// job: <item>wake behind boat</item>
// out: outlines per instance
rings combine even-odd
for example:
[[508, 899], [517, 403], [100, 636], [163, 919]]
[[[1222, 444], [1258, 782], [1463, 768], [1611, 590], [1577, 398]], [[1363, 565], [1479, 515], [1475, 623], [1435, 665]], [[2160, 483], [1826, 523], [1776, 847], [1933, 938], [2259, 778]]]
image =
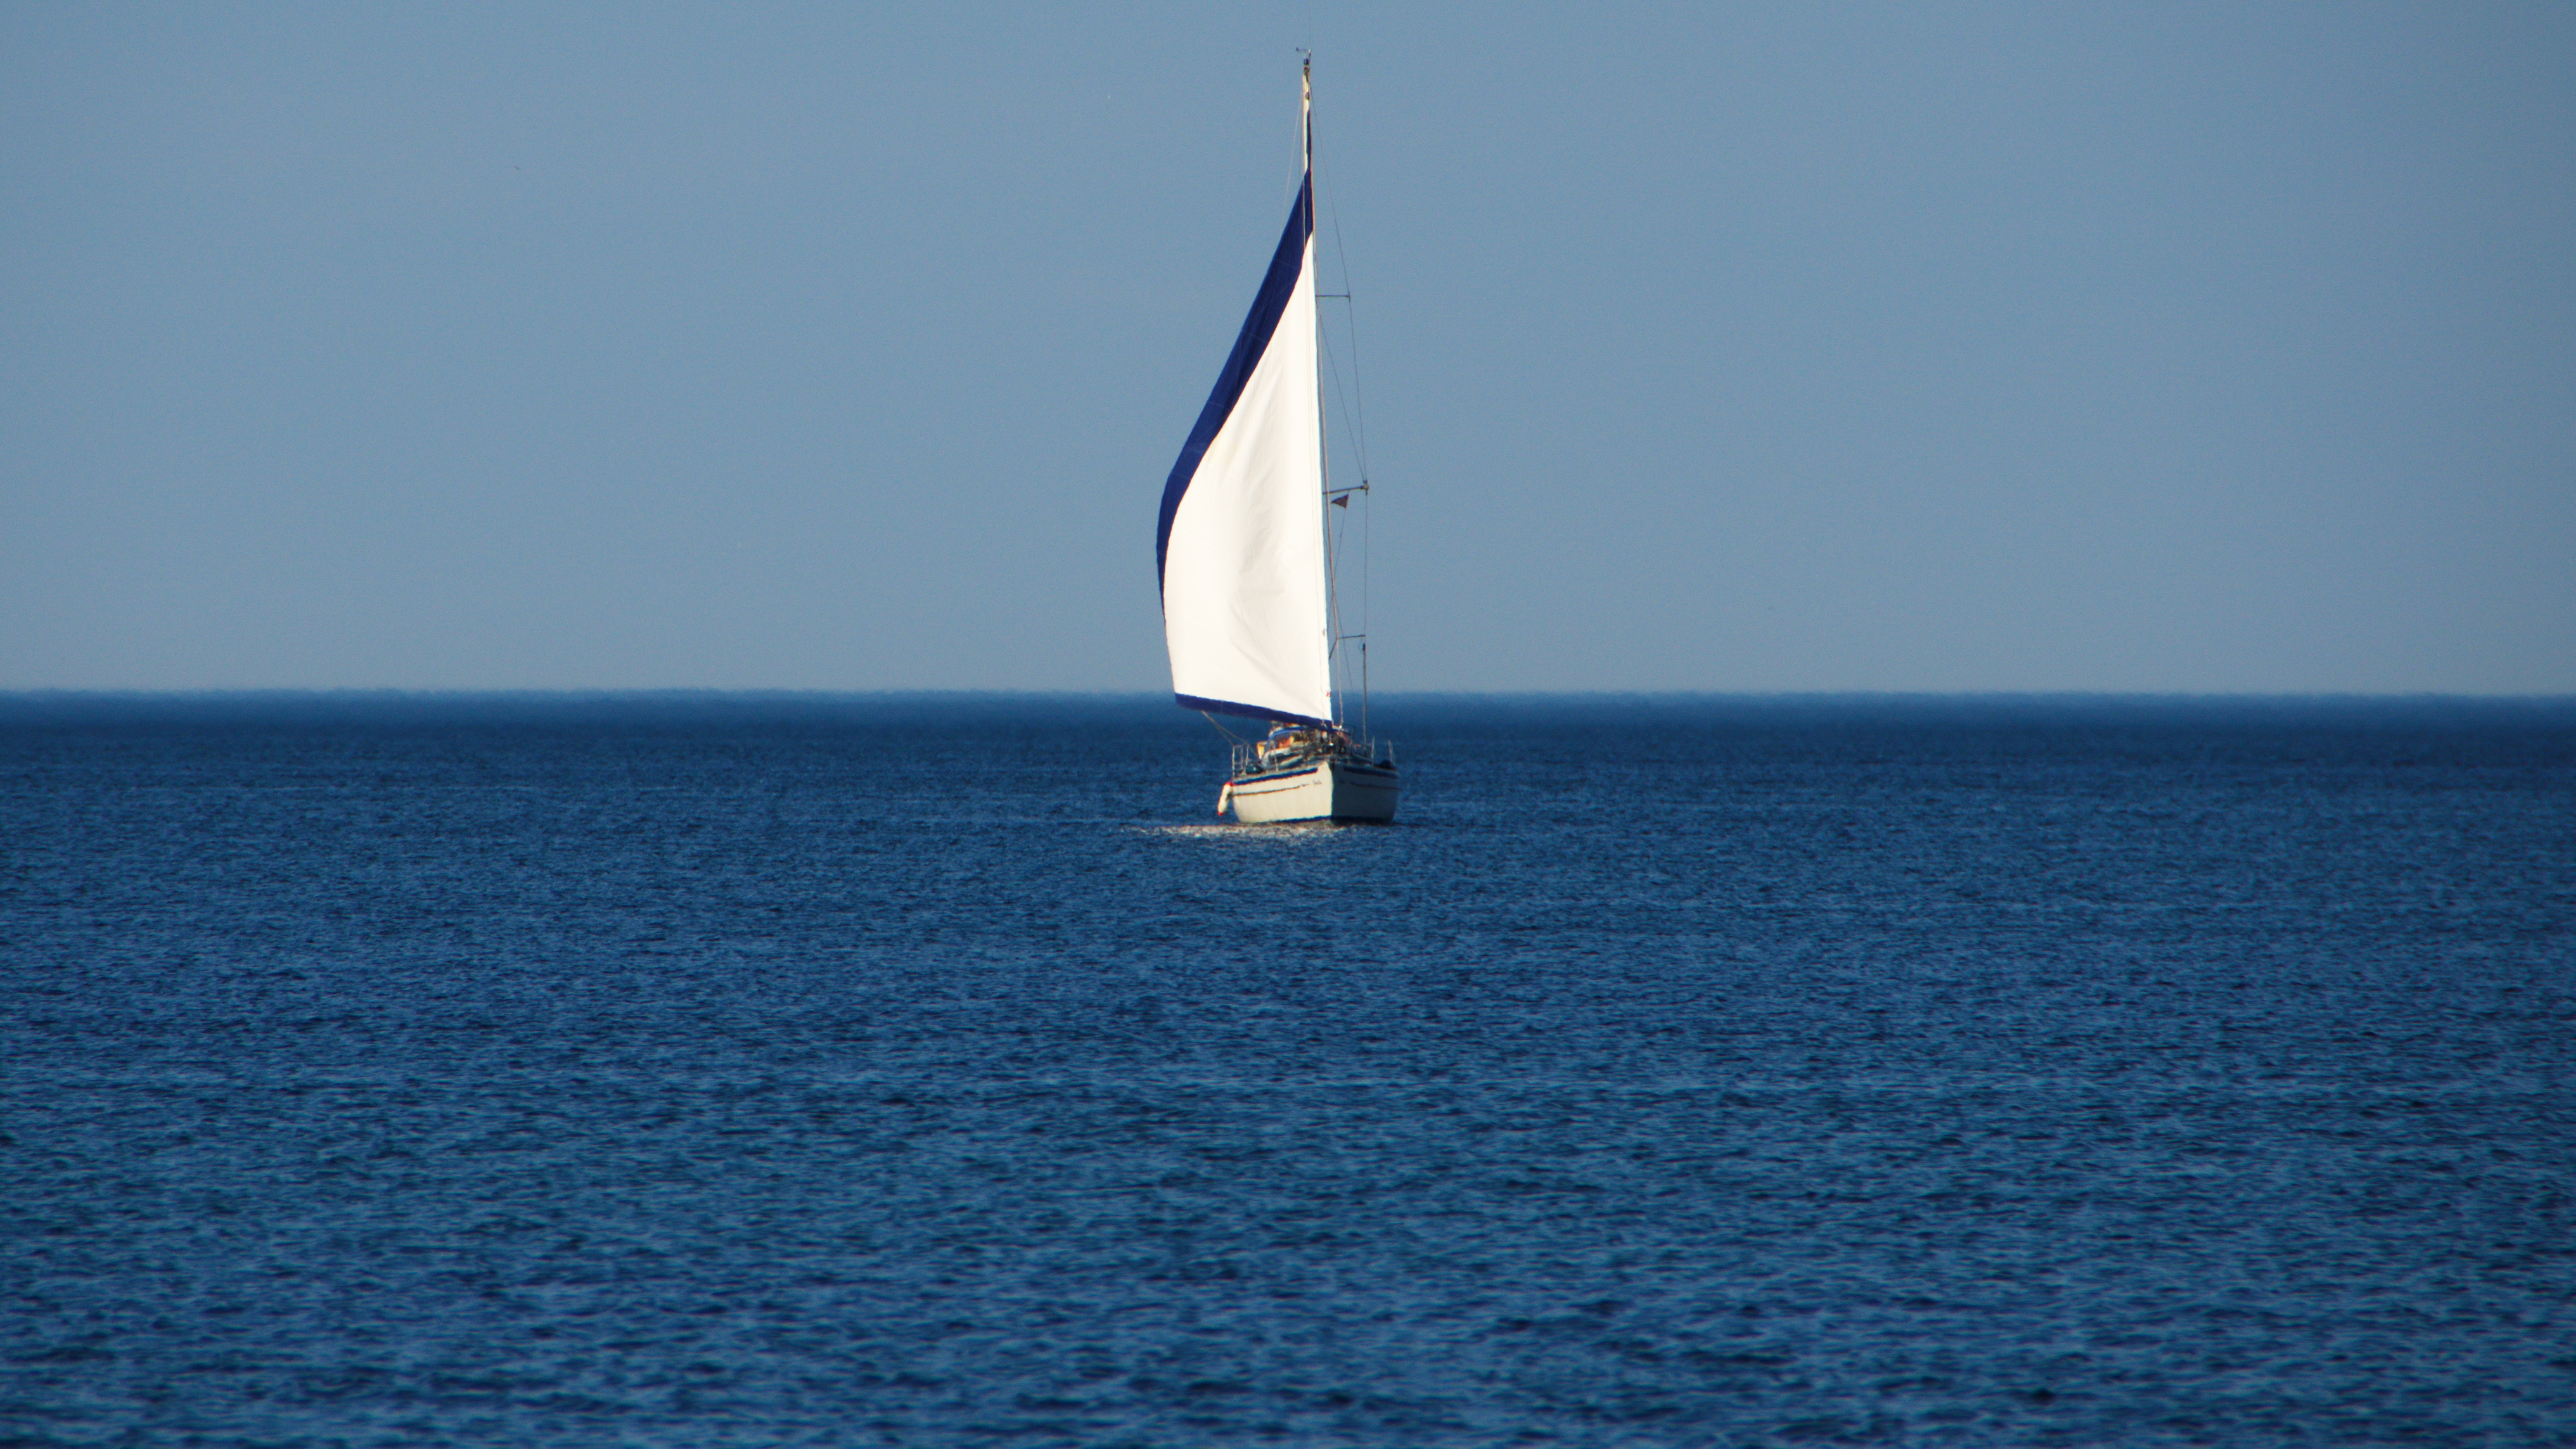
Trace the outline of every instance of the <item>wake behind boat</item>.
[[1345, 508], [1368, 484], [1334, 491], [1328, 478], [1314, 268], [1314, 189], [1310, 64], [1301, 75], [1302, 185], [1253, 307], [1165, 486], [1158, 525], [1158, 570], [1176, 703], [1206, 713], [1268, 721], [1277, 726], [1261, 741], [1238, 741], [1218, 807], [1246, 824], [1319, 819], [1386, 821], [1394, 817], [1398, 782], [1392, 749], [1365, 737], [1365, 642], [1361, 642], [1362, 736], [1346, 731], [1335, 675], [1341, 643], [1363, 636], [1341, 633], [1326, 508]]

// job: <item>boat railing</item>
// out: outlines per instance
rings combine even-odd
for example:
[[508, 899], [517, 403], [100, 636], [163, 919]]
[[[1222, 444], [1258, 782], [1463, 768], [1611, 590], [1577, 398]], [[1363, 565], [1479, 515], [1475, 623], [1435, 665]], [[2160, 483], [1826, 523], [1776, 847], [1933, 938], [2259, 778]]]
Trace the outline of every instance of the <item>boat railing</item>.
[[1293, 768], [1327, 758], [1344, 758], [1374, 765], [1394, 766], [1395, 760], [1394, 742], [1368, 738], [1344, 738], [1323, 743], [1305, 742], [1279, 749], [1270, 748], [1265, 741], [1238, 741], [1231, 746], [1231, 775], [1239, 777]]

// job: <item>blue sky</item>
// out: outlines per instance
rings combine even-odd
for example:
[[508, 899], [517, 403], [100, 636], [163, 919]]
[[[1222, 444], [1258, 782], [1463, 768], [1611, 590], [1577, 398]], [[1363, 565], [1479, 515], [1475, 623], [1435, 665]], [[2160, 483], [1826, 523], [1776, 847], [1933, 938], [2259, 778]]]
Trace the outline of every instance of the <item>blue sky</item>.
[[845, 7], [15, 7], [1, 16], [0, 687], [1164, 688], [1152, 545], [1158, 490], [1257, 282], [1294, 184], [1296, 47], [1315, 47], [1326, 240], [1346, 251], [1368, 421], [1374, 682], [1390, 689], [2576, 691], [2576, 11], [2564, 6], [1365, 7], [1326, 5], [857, 10]]

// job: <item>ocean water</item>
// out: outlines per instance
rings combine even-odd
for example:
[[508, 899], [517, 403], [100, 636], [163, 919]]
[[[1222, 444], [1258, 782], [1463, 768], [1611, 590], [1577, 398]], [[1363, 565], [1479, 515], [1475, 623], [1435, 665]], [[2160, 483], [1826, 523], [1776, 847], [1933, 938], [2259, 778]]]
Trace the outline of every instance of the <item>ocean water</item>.
[[10, 1444], [1116, 1445], [2557, 1444], [2576, 1442], [2576, 704], [2060, 700], [1382, 700], [1408, 779], [1395, 826], [1231, 828], [1215, 821], [1223, 744], [1202, 720], [1148, 699], [16, 699], [0, 703], [0, 1434]]

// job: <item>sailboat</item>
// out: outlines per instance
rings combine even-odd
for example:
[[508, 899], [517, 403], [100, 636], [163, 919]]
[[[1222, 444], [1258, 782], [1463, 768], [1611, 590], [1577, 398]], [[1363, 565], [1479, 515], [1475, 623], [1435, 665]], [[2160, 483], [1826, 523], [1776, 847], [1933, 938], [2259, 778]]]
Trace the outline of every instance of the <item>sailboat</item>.
[[1340, 644], [1326, 512], [1367, 486], [1334, 491], [1327, 474], [1315, 278], [1311, 60], [1300, 68], [1303, 175], [1290, 216], [1248, 316], [1165, 485], [1158, 524], [1157, 551], [1166, 637], [1177, 704], [1205, 713], [1268, 722], [1267, 736], [1234, 741], [1230, 771], [1216, 808], [1246, 824], [1312, 820], [1388, 821], [1395, 813], [1399, 779], [1392, 749], [1366, 736], [1364, 666], [1360, 738], [1345, 729], [1334, 673]]

